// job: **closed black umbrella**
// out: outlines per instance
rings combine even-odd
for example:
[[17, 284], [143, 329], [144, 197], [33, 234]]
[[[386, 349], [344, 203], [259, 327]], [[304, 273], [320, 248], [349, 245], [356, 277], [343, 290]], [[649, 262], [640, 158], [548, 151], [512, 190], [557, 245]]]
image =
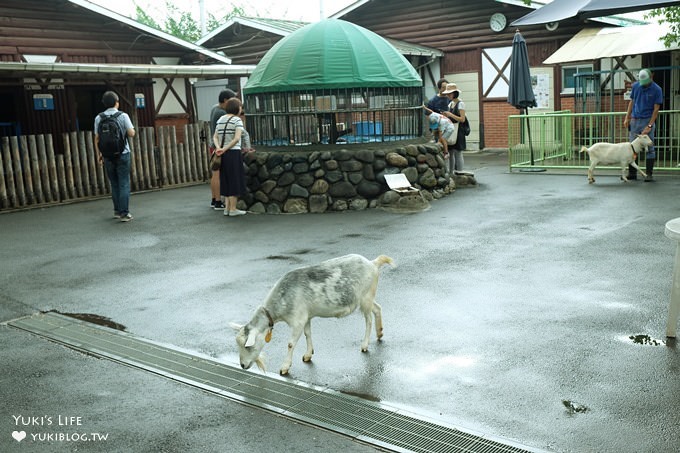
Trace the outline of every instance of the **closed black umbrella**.
[[537, 106], [533, 90], [530, 72], [526, 42], [518, 30], [514, 36], [512, 46], [510, 74], [508, 98], [508, 103], [521, 110], [526, 114], [528, 138], [531, 158], [531, 165], [534, 166], [534, 157], [529, 125], [528, 112], [528, 108]]

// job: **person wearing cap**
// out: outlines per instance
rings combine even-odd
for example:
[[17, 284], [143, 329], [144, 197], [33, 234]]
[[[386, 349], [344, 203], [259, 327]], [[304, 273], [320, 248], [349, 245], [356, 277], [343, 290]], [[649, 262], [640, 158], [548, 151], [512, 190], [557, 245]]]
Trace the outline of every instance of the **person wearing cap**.
[[[652, 72], [648, 69], [643, 69], [639, 72], [638, 81], [633, 83], [626, 114], [623, 125], [629, 130], [629, 140], [633, 141], [638, 134], [647, 134], [653, 142], [656, 129], [656, 122], [659, 111], [663, 103], [663, 92], [660, 86], [652, 80]], [[656, 153], [653, 145], [647, 149], [646, 156], [646, 170], [647, 176], [644, 182], [649, 182], [653, 181], [653, 169], [656, 158]], [[637, 171], [634, 167], [629, 166], [628, 179], [637, 180]]]
[[[444, 111], [448, 110], [449, 97], [443, 93], [448, 82], [444, 77], [437, 82], [438, 93], [427, 102], [426, 107], [433, 112], [440, 114]], [[430, 130], [433, 135], [434, 142], [440, 141], [440, 133], [437, 124], [430, 123]]]
[[449, 97], [448, 111], [442, 113], [453, 122], [459, 124], [457, 131], [457, 138], [452, 148], [452, 160], [450, 164], [452, 172], [463, 172], [463, 152], [466, 148], [466, 138], [464, 130], [462, 126], [466, 119], [465, 107], [465, 103], [460, 99], [461, 91], [455, 83], [449, 83], [443, 93]]

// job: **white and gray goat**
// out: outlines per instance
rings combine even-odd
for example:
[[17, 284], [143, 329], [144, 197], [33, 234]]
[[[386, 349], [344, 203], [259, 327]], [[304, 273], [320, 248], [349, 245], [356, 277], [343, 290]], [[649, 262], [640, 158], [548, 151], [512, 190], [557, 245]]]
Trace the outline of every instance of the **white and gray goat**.
[[580, 152], [588, 152], [591, 163], [588, 170], [588, 180], [590, 184], [595, 182], [593, 171], [598, 164], [609, 165], [620, 164], [622, 169], [621, 179], [627, 183], [626, 171], [629, 164], [637, 169], [643, 176], [647, 176], [645, 172], [640, 169], [635, 161], [638, 153], [645, 151], [648, 147], [654, 144], [648, 135], [639, 135], [631, 142], [615, 143], [617, 144], [603, 142], [594, 144], [589, 148], [583, 146]]
[[239, 350], [239, 358], [241, 367], [248, 370], [254, 363], [264, 371], [264, 362], [261, 356], [261, 352], [265, 344], [270, 341], [275, 323], [282, 321], [288, 324], [291, 329], [287, 356], [280, 368], [280, 375], [287, 375], [291, 366], [294, 349], [303, 331], [306, 337], [307, 349], [302, 359], [305, 363], [310, 361], [314, 352], [311, 336], [311, 319], [315, 317], [343, 317], [349, 315], [359, 307], [364, 316], [366, 330], [361, 346], [361, 352], [367, 352], [372, 324], [372, 315], [375, 319], [375, 331], [379, 341], [383, 335], [381, 307], [375, 301], [380, 267], [385, 264], [393, 264], [393, 259], [382, 254], [372, 261], [360, 255], [351, 254], [322, 262], [318, 264], [295, 269], [285, 274], [270, 291], [264, 304], [257, 308], [251, 320], [244, 326], [231, 323], [231, 327], [237, 331], [236, 340]]

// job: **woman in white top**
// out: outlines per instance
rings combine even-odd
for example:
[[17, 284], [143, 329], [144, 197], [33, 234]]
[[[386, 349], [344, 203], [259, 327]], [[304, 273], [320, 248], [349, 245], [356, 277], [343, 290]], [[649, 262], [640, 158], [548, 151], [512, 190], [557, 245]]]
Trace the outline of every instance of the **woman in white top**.
[[237, 216], [246, 214], [246, 211], [240, 210], [236, 207], [238, 199], [245, 191], [245, 175], [241, 150], [241, 140], [244, 128], [243, 123], [239, 115], [241, 111], [241, 101], [236, 98], [228, 99], [225, 109], [226, 115], [222, 116], [217, 122], [213, 139], [216, 147], [215, 153], [221, 156], [220, 179], [220, 195], [225, 197], [226, 205], [224, 211], [224, 216]]

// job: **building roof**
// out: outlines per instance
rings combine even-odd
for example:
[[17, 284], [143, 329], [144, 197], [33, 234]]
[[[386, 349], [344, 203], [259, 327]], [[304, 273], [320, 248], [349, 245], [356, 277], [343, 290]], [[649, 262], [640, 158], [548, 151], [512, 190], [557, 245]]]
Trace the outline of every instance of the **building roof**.
[[655, 24], [642, 25], [625, 27], [588, 28], [579, 32], [559, 49], [542, 63], [550, 65], [574, 62], [591, 61], [605, 58], [661, 52], [680, 48], [677, 43], [668, 49], [660, 39], [669, 31], [666, 26]]
[[[512, 26], [523, 25], [531, 25], [557, 22], [569, 19], [577, 16], [579, 8], [589, 0], [574, 0], [560, 1], [556, 3], [552, 0], [532, 0], [528, 5], [522, 0], [495, 0], [495, 2], [528, 8], [535, 10], [515, 21], [511, 23]], [[605, 15], [598, 17], [589, 16], [588, 20], [601, 23], [618, 26], [628, 26], [646, 24], [643, 21], [618, 15]], [[550, 13], [556, 10], [560, 12]]]
[[247, 94], [316, 89], [335, 89], [357, 87], [405, 87], [422, 86], [422, 81], [414, 68], [397, 49], [380, 36], [364, 28], [348, 22], [336, 19], [329, 19], [310, 24], [294, 32], [277, 42], [257, 66], [243, 91]]
[[664, 7], [679, 4], [678, 0], [553, 0], [543, 6], [512, 22], [512, 26], [553, 23], [573, 18], [600, 20], [605, 18], [602, 16], [617, 17], [612, 15]]
[[259, 29], [263, 31], [282, 36], [286, 36], [292, 32], [297, 30], [308, 24], [307, 22], [294, 21], [253, 17], [240, 16], [233, 17], [222, 25], [213, 30], [209, 33], [198, 40], [195, 44], [202, 45], [208, 43], [212, 39], [231, 28], [237, 28], [240, 26], [245, 26]]
[[163, 40], [174, 44], [187, 50], [201, 54], [218, 62], [227, 64], [232, 63], [230, 59], [224, 55], [212, 51], [197, 44], [191, 43], [141, 23], [103, 7], [92, 3], [86, 0], [68, 0], [70, 3], [107, 17], [135, 29]]
[[233, 75], [249, 75], [254, 69], [254, 65], [167, 65], [145, 64], [98, 64], [76, 63], [35, 63], [13, 62], [0, 62], [0, 76], [15, 77], [61, 77], [81, 75], [95, 76], [100, 75], [109, 78], [117, 76], [124, 77], [132, 76], [153, 78], [162, 77], [185, 77], [212, 78]]
[[[231, 28], [237, 28], [241, 26], [249, 27], [253, 28], [284, 37], [309, 24], [308, 22], [294, 21], [253, 17], [240, 16], [232, 18], [227, 22], [221, 26], [215, 29], [197, 41], [197, 44], [210, 46], [211, 41], [223, 33], [227, 32]], [[443, 57], [444, 53], [438, 49], [396, 39], [386, 38], [402, 55], [415, 56]]]

